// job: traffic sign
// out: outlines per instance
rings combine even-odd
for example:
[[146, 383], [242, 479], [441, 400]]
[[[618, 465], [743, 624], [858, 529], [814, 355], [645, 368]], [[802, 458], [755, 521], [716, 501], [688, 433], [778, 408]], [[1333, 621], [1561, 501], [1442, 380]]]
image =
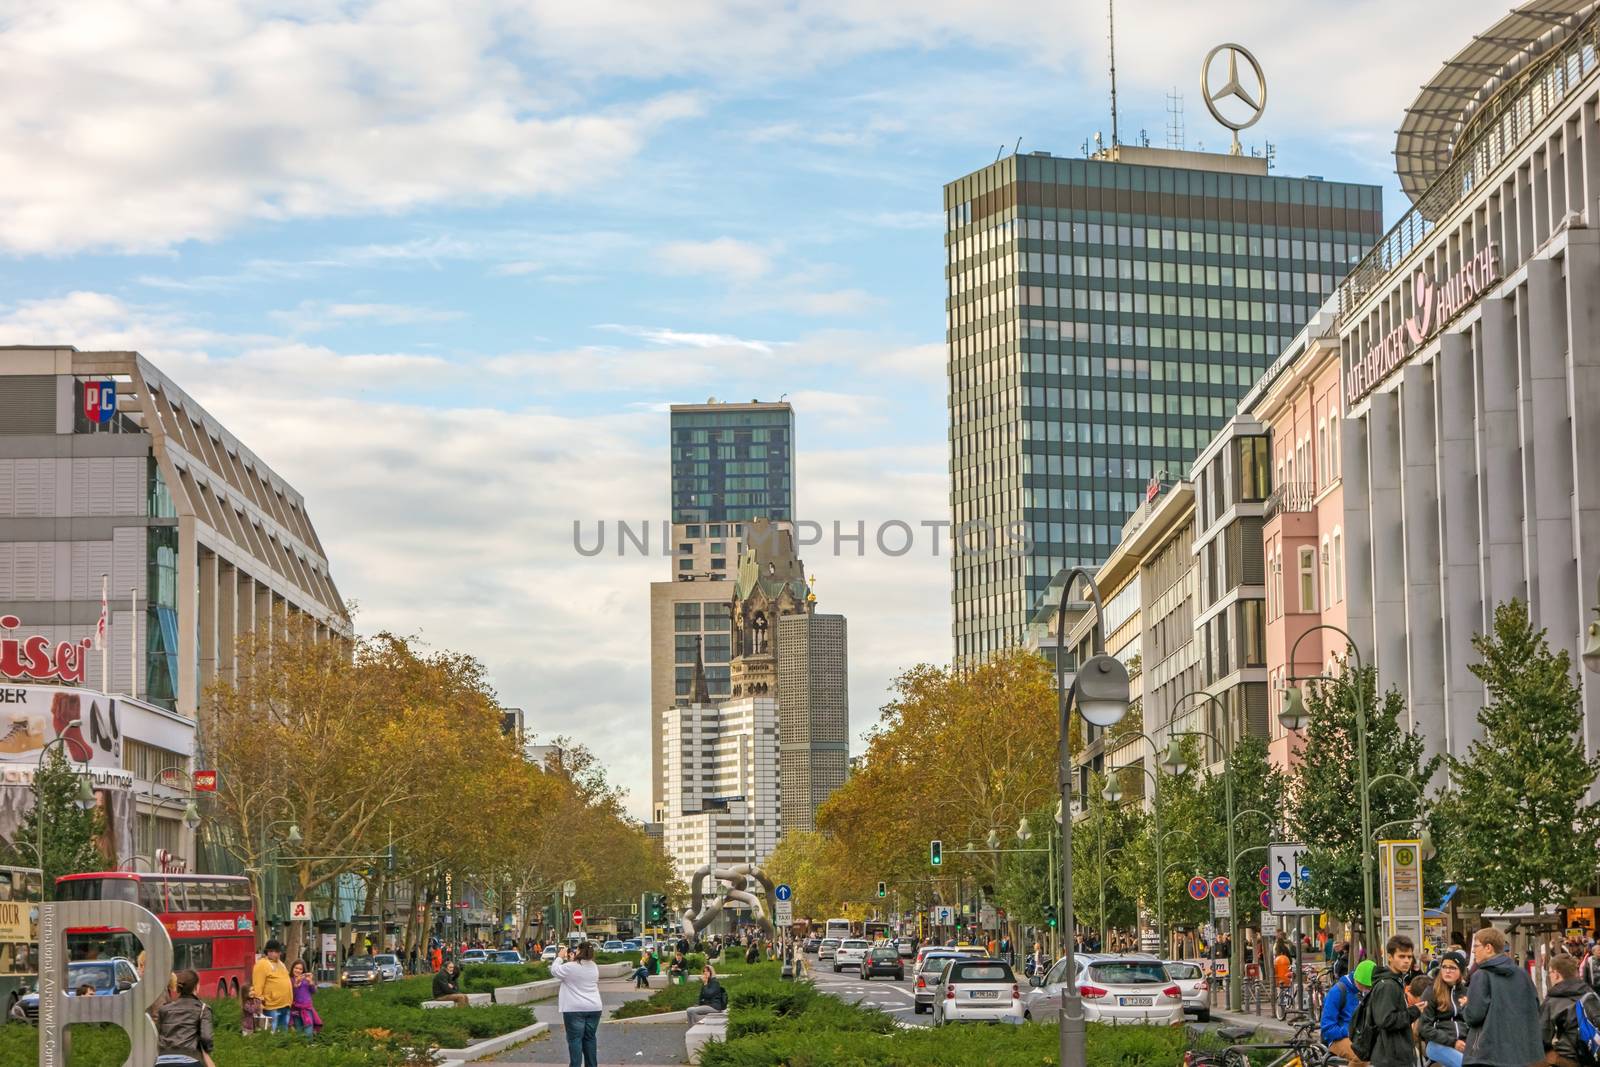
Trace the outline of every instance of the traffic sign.
[[786, 927], [793, 925], [793, 904], [791, 899], [779, 899], [775, 905], [774, 922], [777, 926]]
[[291, 902], [289, 915], [290, 921], [304, 921], [308, 922], [312, 920], [312, 911], [310, 902], [302, 901]]
[[1228, 879], [1224, 876], [1217, 876], [1210, 881], [1210, 891], [1211, 895], [1220, 899], [1227, 898], [1231, 888]]
[[1218, 896], [1212, 895], [1211, 900], [1212, 913], [1215, 918], [1224, 918], [1231, 919], [1231, 898], [1226, 896]]
[[569, 898], [576, 896], [577, 886], [575, 880], [566, 880], [563, 885], [563, 896]]
[[1203, 876], [1195, 876], [1188, 884], [1188, 892], [1192, 899], [1198, 901], [1206, 899], [1210, 892], [1210, 884]]
[[1260, 894], [1260, 904], [1263, 909], [1270, 909], [1272, 894], [1270, 889], [1263, 889]]
[[1311, 872], [1305, 860], [1305, 845], [1298, 843], [1275, 843], [1269, 846], [1269, 865], [1273, 880], [1268, 908], [1271, 913], [1278, 915], [1312, 915], [1320, 913], [1320, 909], [1302, 905], [1298, 899], [1299, 892], [1309, 880]]
[[1259, 871], [1258, 876], [1261, 885], [1270, 887], [1271, 883], [1270, 870], [1270, 866], [1262, 866]]
[[584, 912], [580, 909], [574, 909], [572, 913], [572, 921], [574, 926], [582, 926], [584, 919]]
[[787, 902], [792, 900], [793, 891], [790, 885], [785, 883], [777, 885], [774, 891], [774, 895], [777, 901], [783, 902]]

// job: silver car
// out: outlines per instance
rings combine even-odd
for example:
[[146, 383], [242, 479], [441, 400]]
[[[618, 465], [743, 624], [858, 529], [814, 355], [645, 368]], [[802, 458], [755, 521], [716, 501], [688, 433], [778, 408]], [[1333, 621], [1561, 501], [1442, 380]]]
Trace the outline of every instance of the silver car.
[[834, 938], [824, 938], [820, 943], [818, 950], [818, 961], [829, 960], [833, 959], [840, 944], [840, 939]]
[[916, 967], [913, 983], [914, 1013], [919, 1014], [931, 1011], [939, 980], [945, 965], [951, 960], [962, 958], [962, 954], [951, 950], [927, 953]]
[[863, 939], [846, 939], [840, 943], [833, 957], [833, 969], [835, 973], [840, 973], [844, 967], [860, 967], [871, 947], [870, 943]]
[[951, 960], [942, 968], [933, 1000], [933, 1026], [970, 1021], [1020, 1023], [1024, 1020], [1020, 990], [1010, 965], [1002, 960], [968, 957]]
[[1194, 1015], [1201, 1022], [1210, 1021], [1210, 984], [1201, 965], [1193, 961], [1169, 960], [1163, 961], [1168, 975], [1180, 989], [1185, 1013]]
[[[1182, 993], [1160, 960], [1150, 956], [1093, 955], [1085, 954], [1076, 957], [1080, 977], [1077, 983], [1086, 1021], [1121, 1024], [1181, 1025], [1185, 1020]], [[1061, 991], [1067, 979], [1066, 962], [1059, 959], [1045, 976], [1035, 976], [1023, 1003], [1024, 1017], [1032, 1021], [1048, 1023], [1059, 1020]]]
[[398, 956], [394, 954], [379, 954], [374, 957], [381, 980], [386, 981], [396, 981], [403, 977], [403, 968]]

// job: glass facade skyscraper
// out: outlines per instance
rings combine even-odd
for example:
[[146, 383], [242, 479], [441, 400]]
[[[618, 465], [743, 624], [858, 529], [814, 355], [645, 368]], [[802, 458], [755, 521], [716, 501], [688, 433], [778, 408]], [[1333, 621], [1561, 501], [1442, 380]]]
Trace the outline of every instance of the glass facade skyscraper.
[[758, 517], [792, 521], [794, 502], [794, 425], [792, 408], [784, 401], [671, 406], [671, 435], [672, 523], [735, 522]]
[[1179, 478], [1260, 374], [1383, 231], [1380, 187], [1269, 175], [1262, 159], [1120, 146], [1095, 159], [1067, 159], [1043, 153], [1010, 156], [945, 186], [951, 515], [966, 549], [953, 554], [954, 651], [957, 657], [979, 657], [1021, 643], [1027, 618], [1054, 574], [1068, 564], [1099, 565], [1117, 543], [1123, 523], [1153, 477]]

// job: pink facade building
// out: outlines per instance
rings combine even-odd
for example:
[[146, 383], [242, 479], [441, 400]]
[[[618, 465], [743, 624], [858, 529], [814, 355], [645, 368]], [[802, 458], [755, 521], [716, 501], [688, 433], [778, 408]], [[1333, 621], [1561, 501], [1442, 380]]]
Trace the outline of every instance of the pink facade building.
[[1260, 422], [1269, 428], [1272, 489], [1265, 508], [1263, 532], [1266, 578], [1266, 665], [1273, 713], [1270, 719], [1270, 753], [1276, 765], [1287, 767], [1292, 760], [1290, 739], [1276, 718], [1280, 692], [1290, 678], [1324, 673], [1345, 652], [1346, 640], [1333, 630], [1314, 630], [1319, 623], [1348, 629], [1342, 465], [1339, 343], [1332, 314], [1327, 309], [1316, 315], [1264, 377], [1253, 410]]

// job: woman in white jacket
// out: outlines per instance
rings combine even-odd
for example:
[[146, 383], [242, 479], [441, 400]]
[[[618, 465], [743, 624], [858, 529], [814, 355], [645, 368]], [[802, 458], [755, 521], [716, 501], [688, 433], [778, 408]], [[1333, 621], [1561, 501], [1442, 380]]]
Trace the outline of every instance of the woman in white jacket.
[[594, 960], [594, 946], [586, 941], [574, 948], [560, 948], [557, 959], [551, 962], [551, 975], [560, 981], [558, 1008], [562, 1016], [569, 1054], [569, 1067], [598, 1067], [597, 1034], [603, 1008], [598, 986], [598, 970]]

